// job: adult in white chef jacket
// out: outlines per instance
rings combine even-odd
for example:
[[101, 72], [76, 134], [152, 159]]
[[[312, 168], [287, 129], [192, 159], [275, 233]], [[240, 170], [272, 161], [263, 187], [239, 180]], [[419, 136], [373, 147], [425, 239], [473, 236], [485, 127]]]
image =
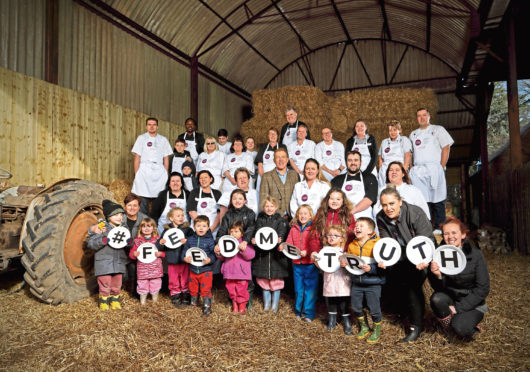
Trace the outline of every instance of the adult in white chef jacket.
[[383, 189], [387, 187], [387, 184], [393, 184], [401, 196], [403, 200], [410, 204], [420, 207], [425, 213], [428, 219], [431, 219], [428, 205], [420, 190], [416, 186], [412, 185], [406, 169], [402, 163], [398, 161], [389, 163], [385, 177], [385, 185], [383, 186], [379, 185], [378, 198], [377, 202], [373, 207], [373, 214], [375, 217], [381, 209], [380, 198], [380, 194]]
[[214, 235], [214, 238], [219, 226], [220, 220], [218, 212], [219, 209], [218, 202], [221, 197], [221, 191], [211, 188], [213, 181], [213, 175], [207, 170], [203, 170], [198, 173], [199, 187], [191, 191], [187, 203], [187, 211], [193, 222], [198, 215], [205, 215], [209, 218], [210, 224], [210, 229]]
[[412, 146], [408, 137], [401, 136], [401, 126], [398, 120], [392, 120], [388, 125], [389, 133], [389, 137], [383, 140], [379, 149], [378, 166], [379, 167], [378, 178], [379, 188], [384, 188], [387, 182], [386, 180], [387, 176], [386, 176], [388, 165], [392, 162], [399, 162], [404, 165], [405, 169], [409, 169], [411, 161]]
[[147, 132], [138, 137], [133, 147], [132, 152], [135, 156], [134, 163], [135, 176], [132, 188], [132, 192], [142, 197], [140, 209], [144, 214], [148, 214], [148, 205], [149, 201], [157, 197], [159, 192], [165, 188], [168, 177], [169, 157], [173, 152], [167, 138], [157, 133], [158, 127], [158, 119], [151, 117], [146, 119], [146, 128]]
[[187, 118], [185, 121], [186, 132], [180, 134], [177, 138], [181, 138], [185, 140], [187, 144], [187, 149], [190, 153], [192, 159], [196, 167], [199, 154], [203, 151], [204, 145], [204, 136], [196, 131], [197, 127], [197, 122], [192, 118]]
[[246, 152], [250, 154], [252, 157], [254, 165], [254, 172], [252, 176], [251, 177], [251, 187], [253, 188], [257, 187], [255, 185], [257, 179], [258, 171], [257, 166], [255, 160], [257, 156], [258, 153], [256, 149], [256, 145], [255, 140], [253, 137], [249, 136], [245, 138], [245, 142]]
[[235, 172], [237, 169], [242, 167], [248, 169], [252, 176], [254, 172], [254, 164], [252, 156], [246, 150], [242, 136], [236, 136], [234, 138], [230, 154], [225, 157], [223, 168], [223, 174], [225, 178], [222, 188], [222, 193], [233, 191], [236, 187], [236, 181], [234, 177]]
[[186, 221], [188, 221], [187, 209], [186, 204], [189, 196], [189, 192], [185, 190], [183, 177], [179, 172], [172, 172], [169, 177], [168, 184], [165, 190], [161, 191], [158, 196], [153, 202], [150, 217], [159, 222], [157, 226], [159, 234], [164, 230], [164, 226], [170, 222], [167, 218], [167, 215], [172, 208], [181, 208], [184, 212]]
[[341, 173], [346, 167], [345, 162], [344, 145], [337, 141], [333, 140], [333, 134], [331, 128], [325, 126], [322, 130], [322, 137], [323, 141], [317, 144], [315, 148], [315, 158], [320, 164], [322, 173], [328, 181], [330, 181]]
[[264, 173], [273, 170], [276, 166], [274, 162], [274, 151], [279, 148], [286, 148], [286, 146], [278, 142], [279, 137], [279, 133], [277, 129], [271, 126], [268, 131], [268, 143], [261, 145], [255, 159], [255, 163], [258, 168], [258, 177], [256, 185], [256, 189], [259, 193], [261, 183], [261, 179]]
[[377, 142], [374, 136], [368, 134], [368, 126], [364, 120], [357, 120], [354, 126], [354, 135], [347, 140], [345, 148], [346, 153], [349, 151], [358, 151], [362, 157], [362, 163], [361, 172], [373, 173], [377, 178], [377, 172], [376, 168], [377, 160]]
[[299, 124], [297, 131], [297, 140], [287, 146], [288, 151], [289, 155], [289, 162], [293, 170], [295, 170], [298, 174], [303, 175], [303, 171], [306, 161], [310, 158], [314, 158], [315, 149], [316, 145], [312, 140], [307, 139], [308, 127], [304, 124]]
[[360, 152], [356, 151], [349, 151], [346, 156], [347, 172], [336, 177], [331, 181], [332, 187], [336, 187], [342, 190], [346, 195], [348, 199], [354, 206], [353, 212], [356, 220], [360, 217], [366, 217], [374, 219], [372, 212], [372, 206], [376, 201], [378, 188], [376, 177], [371, 173], [361, 171], [362, 159]]
[[425, 108], [421, 108], [417, 110], [417, 120], [420, 127], [413, 131], [409, 137], [412, 143], [413, 149], [413, 166], [410, 171], [410, 177], [413, 185], [417, 187], [423, 194], [431, 210], [432, 223], [435, 229], [438, 229], [439, 225], [445, 221], [445, 201], [447, 194], [445, 171], [446, 165], [449, 158], [450, 146], [455, 142], [443, 126], [435, 125], [430, 124], [430, 112]]
[[197, 171], [199, 172], [202, 170], [209, 170], [214, 178], [214, 183], [212, 184], [212, 188], [219, 190], [220, 188], [223, 177], [222, 176], [225, 157], [224, 153], [218, 150], [218, 145], [214, 137], [208, 136], [205, 141], [204, 150], [198, 157], [197, 166]]
[[232, 145], [232, 142], [228, 141], [228, 132], [227, 130], [223, 128], [224, 129], [219, 129], [217, 134], [218, 140], [218, 150], [222, 152], [226, 155], [230, 154], [230, 149]]
[[306, 161], [304, 168], [304, 180], [297, 183], [294, 188], [290, 202], [290, 207], [291, 215], [295, 215], [299, 207], [304, 204], [310, 205], [315, 216], [322, 200], [331, 187], [327, 180], [320, 171], [320, 164], [314, 159], [311, 158]]
[[[246, 203], [247, 207], [253, 211], [257, 217], [259, 205], [259, 198], [258, 194], [256, 190], [250, 187], [251, 175], [247, 168], [238, 168], [235, 172], [234, 176], [236, 180], [236, 188], [241, 190], [246, 193]], [[223, 215], [227, 212], [230, 202], [232, 192], [227, 193], [223, 193], [218, 203], [220, 207], [220, 220], [222, 221]]]
[[[300, 124], [305, 124], [297, 119], [298, 115], [296, 109], [293, 107], [288, 107], [285, 112], [287, 122], [282, 126], [280, 134], [280, 142], [286, 146], [287, 146], [291, 143], [295, 142], [297, 137], [297, 129]], [[311, 139], [309, 129], [307, 135], [307, 139]]]

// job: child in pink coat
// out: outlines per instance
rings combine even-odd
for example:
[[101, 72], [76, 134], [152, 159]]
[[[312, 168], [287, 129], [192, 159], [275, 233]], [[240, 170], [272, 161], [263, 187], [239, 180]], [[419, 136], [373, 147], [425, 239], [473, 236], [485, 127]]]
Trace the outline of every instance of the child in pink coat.
[[255, 257], [255, 252], [251, 245], [243, 241], [244, 228], [242, 221], [236, 221], [229, 226], [229, 234], [237, 239], [240, 243], [238, 247], [239, 251], [234, 257], [226, 258], [220, 255], [220, 248], [216, 244], [215, 252], [220, 261], [224, 261], [222, 265], [221, 272], [226, 282], [225, 284], [230, 297], [233, 303], [233, 313], [239, 313], [244, 314], [249, 299], [248, 286], [249, 282], [252, 278], [251, 269], [251, 260]]

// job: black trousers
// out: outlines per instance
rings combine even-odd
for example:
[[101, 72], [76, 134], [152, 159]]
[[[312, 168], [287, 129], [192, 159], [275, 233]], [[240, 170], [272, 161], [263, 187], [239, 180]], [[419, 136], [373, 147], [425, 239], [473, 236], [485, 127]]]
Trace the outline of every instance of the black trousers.
[[[473, 335], [477, 331], [476, 327], [484, 317], [483, 313], [474, 309], [469, 311], [455, 314], [451, 320], [450, 326], [457, 335], [464, 337], [468, 337]], [[443, 292], [436, 292], [431, 296], [430, 301], [431, 307], [435, 315], [439, 318], [445, 318], [451, 314], [449, 306], [454, 306], [454, 300], [447, 294]]]
[[387, 292], [391, 291], [396, 305], [398, 305], [398, 310], [403, 317], [408, 317], [411, 324], [422, 329], [424, 324], [425, 298], [422, 288], [424, 282], [426, 278], [426, 270], [417, 270], [415, 266], [408, 261], [403, 260], [388, 269], [387, 280]]
[[442, 201], [434, 203], [428, 203], [429, 209], [431, 214], [431, 218], [432, 224], [434, 229], [440, 229], [440, 224], [444, 222], [446, 218], [445, 205], [445, 200]]
[[338, 313], [339, 310], [342, 315], [346, 315], [349, 314], [348, 307], [349, 297], [343, 296], [339, 297], [325, 297], [328, 310], [328, 313]]

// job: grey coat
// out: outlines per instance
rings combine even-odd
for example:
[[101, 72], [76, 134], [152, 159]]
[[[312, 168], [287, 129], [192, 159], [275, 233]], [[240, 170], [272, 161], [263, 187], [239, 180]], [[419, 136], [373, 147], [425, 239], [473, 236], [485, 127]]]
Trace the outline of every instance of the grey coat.
[[[87, 247], [92, 250], [96, 251], [94, 255], [94, 270], [95, 276], [99, 276], [123, 273], [126, 273], [126, 265], [128, 261], [128, 258], [125, 252], [125, 248], [119, 249], [115, 249], [106, 244], [107, 233], [97, 234], [96, 234], [89, 231], [89, 237]], [[106, 221], [107, 232], [110, 231], [111, 226]]]

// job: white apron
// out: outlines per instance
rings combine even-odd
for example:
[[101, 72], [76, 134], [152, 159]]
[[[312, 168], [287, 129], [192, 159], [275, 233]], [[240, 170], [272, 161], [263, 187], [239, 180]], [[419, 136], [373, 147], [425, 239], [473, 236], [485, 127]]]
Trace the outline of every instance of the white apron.
[[305, 180], [295, 185], [295, 189], [296, 193], [293, 192], [293, 198], [294, 198], [290, 204], [291, 210], [291, 214], [294, 216], [297, 210], [301, 205], [305, 204], [309, 205], [312, 209], [315, 216], [317, 211], [320, 206], [321, 202], [325, 197], [330, 188], [328, 185], [318, 180], [315, 180], [310, 188]]
[[[199, 195], [197, 199], [197, 215], [205, 215], [209, 218], [210, 226], [214, 223], [217, 216], [217, 202], [215, 199], [213, 192], [211, 193], [213, 197], [202, 197], [202, 188], [200, 188]], [[216, 232], [217, 234], [218, 227], [212, 233], [215, 239]]]
[[186, 190], [191, 191], [194, 189], [192, 178], [194, 176], [189, 176], [191, 177], [183, 177], [184, 183], [184, 187], [185, 185]]
[[167, 215], [171, 209], [177, 207], [183, 209], [186, 222], [188, 219], [186, 209], [186, 199], [177, 198], [177, 199], [169, 199], [170, 192], [168, 190], [167, 195], [167, 199], [165, 207], [158, 221], [158, 231], [160, 235], [164, 229], [164, 225], [170, 222], [167, 218]]
[[378, 183], [380, 187], [386, 186], [386, 172], [389, 164], [394, 161], [398, 161], [404, 164], [405, 153], [403, 152], [402, 143], [403, 139], [400, 135], [394, 142], [389, 138], [385, 139], [382, 144], [381, 153], [382, 158], [383, 162], [378, 174]]
[[292, 143], [296, 141], [297, 137], [298, 119], [295, 124], [295, 128], [290, 128], [288, 127], [285, 133], [283, 138], [281, 140], [283, 145], [287, 146]]
[[[320, 165], [326, 165], [327, 168], [331, 170], [338, 170], [342, 164], [340, 158], [337, 153], [338, 152], [335, 146], [333, 146], [333, 141], [331, 145], [324, 144], [324, 148], [322, 152], [322, 160]], [[334, 177], [329, 173], [323, 170], [322, 172], [328, 181], [331, 181]]]
[[[269, 143], [264, 151], [262, 164], [264, 171], [264, 173], [273, 170], [276, 166], [274, 162], [274, 148], [271, 148]], [[258, 177], [256, 187], [257, 192], [259, 193], [261, 181], [261, 175], [258, 175]], [[279, 148], [278, 144], [275, 149]]]
[[198, 159], [197, 172], [199, 172], [203, 170], [207, 170], [211, 172], [214, 178], [214, 183], [210, 186], [214, 189], [219, 190], [221, 185], [222, 179], [222, 172], [224, 160], [224, 154], [219, 151], [215, 151], [210, 154], [204, 153], [206, 152], [201, 153]]
[[[248, 168], [246, 160], [245, 151], [239, 155], [233, 153], [229, 155], [224, 159], [227, 164], [227, 168], [226, 165], [223, 169], [229, 171], [231, 176], [234, 177], [235, 172], [238, 168], [242, 167], [248, 169], [250, 173], [253, 170]], [[233, 184], [226, 177], [222, 185], [222, 193], [231, 192], [238, 187]], [[250, 179], [248, 185], [252, 187]]]
[[173, 159], [172, 164], [171, 170], [172, 168], [172, 172], [177, 172], [182, 173], [182, 166], [185, 161], [186, 161], [186, 157], [175, 157], [174, 155]]
[[[352, 180], [346, 181], [348, 175], [346, 175], [342, 186], [342, 191], [344, 191], [348, 199], [352, 203], [354, 207], [365, 197], [365, 191], [362, 172], [360, 174], [360, 181]], [[366, 209], [362, 211], [354, 214], [356, 220], [360, 217], [367, 217], [373, 220], [372, 210], [371, 206]]]
[[[196, 167], [197, 165], [197, 160], [199, 155], [196, 148], [195, 133], [194, 131], [193, 133], [193, 140], [185, 140], [187, 144], [187, 148], [186, 148], [190, 153], [190, 155]], [[187, 134], [183, 137], [186, 138], [187, 138]]]
[[[357, 139], [358, 138], [354, 137], [354, 142], [353, 146], [351, 150], [353, 150], [358, 151], [361, 155], [361, 172], [365, 171], [369, 164], [371, 160], [371, 155], [368, 146], [368, 136], [366, 136], [366, 143], [357, 143]], [[375, 166], [372, 172], [377, 178], [377, 171]]]
[[164, 167], [163, 162], [163, 158], [160, 153], [155, 138], [151, 138], [144, 144], [147, 148], [142, 154], [140, 160], [140, 165], [133, 182], [132, 192], [140, 196], [151, 198], [157, 197], [159, 192], [166, 187], [168, 176], [167, 171]]

